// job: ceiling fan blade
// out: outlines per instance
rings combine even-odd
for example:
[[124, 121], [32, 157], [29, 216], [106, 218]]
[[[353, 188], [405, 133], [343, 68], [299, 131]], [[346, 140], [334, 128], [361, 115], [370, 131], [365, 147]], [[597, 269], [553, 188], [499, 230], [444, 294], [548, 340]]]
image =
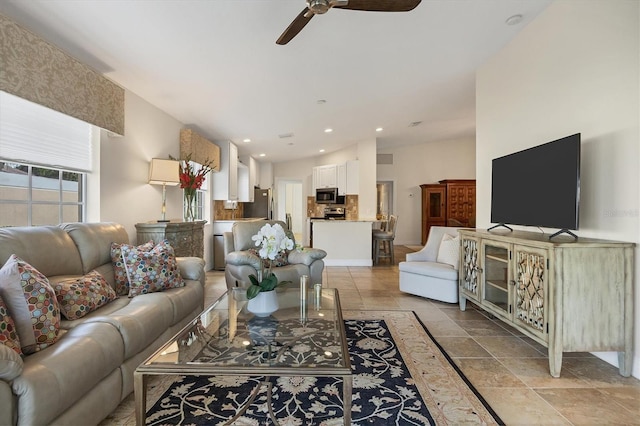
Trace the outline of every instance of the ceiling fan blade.
[[313, 17], [314, 13], [305, 8], [291, 23], [278, 39], [275, 44], [281, 45], [285, 45], [295, 37], [307, 24]]
[[354, 10], [367, 11], [390, 12], [402, 12], [411, 11], [420, 4], [421, 0], [348, 0], [348, 4], [344, 5], [336, 5], [332, 7], [336, 8]]

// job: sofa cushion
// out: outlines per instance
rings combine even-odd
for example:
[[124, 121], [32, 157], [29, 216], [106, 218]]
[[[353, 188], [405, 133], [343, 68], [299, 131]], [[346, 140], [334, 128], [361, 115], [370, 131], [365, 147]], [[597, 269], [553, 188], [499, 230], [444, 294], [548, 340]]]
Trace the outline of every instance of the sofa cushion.
[[138, 295], [156, 292], [168, 289], [181, 287], [185, 285], [184, 281], [180, 274], [175, 255], [174, 250], [167, 240], [163, 240], [148, 252], [131, 246], [122, 246], [122, 255], [125, 263], [125, 267], [129, 281], [129, 297], [134, 297]]
[[458, 269], [459, 258], [460, 248], [460, 241], [459, 236], [454, 236], [447, 234], [443, 234], [439, 248], [437, 257], [436, 261], [440, 263], [444, 263], [448, 264], [452, 266], [456, 269]]
[[[168, 294], [160, 293], [152, 293], [130, 299], [129, 303], [121, 309], [103, 316], [97, 315], [87, 319], [84, 323], [93, 323], [98, 322], [111, 324], [119, 331], [124, 342], [124, 355], [126, 360], [142, 351], [174, 323], [174, 307]], [[94, 312], [99, 315], [101, 310]], [[108, 304], [105, 309], [109, 308]]]
[[[12, 385], [13, 393], [19, 398], [18, 409], [19, 424], [32, 425], [54, 424], [54, 420], [93, 389], [98, 383], [119, 368], [124, 361], [124, 352], [123, 341], [117, 329], [110, 324], [100, 323], [85, 323], [80, 326], [65, 332], [57, 343], [39, 352], [24, 358], [24, 368], [22, 374], [14, 379]], [[119, 399], [124, 397], [118, 393], [112, 396]], [[77, 420], [76, 424], [85, 424]]]
[[[117, 243], [112, 243], [110, 249], [110, 256], [112, 261], [114, 273], [115, 289], [117, 295], [129, 295], [129, 282], [125, 266], [125, 259], [123, 259], [122, 246], [133, 247], [127, 244]], [[147, 251], [151, 250], [154, 246], [153, 240], [138, 246], [136, 248], [140, 250]], [[128, 255], [133, 256], [136, 254], [128, 250]]]
[[400, 262], [399, 267], [399, 271], [412, 273], [420, 275], [430, 276], [443, 279], [452, 280], [457, 280], [458, 276], [458, 271], [448, 264], [442, 263], [423, 261], [417, 262]]
[[0, 295], [0, 345], [4, 346], [13, 350], [18, 354], [22, 356], [22, 352], [14, 321], [9, 314], [5, 302]]
[[54, 343], [58, 337], [60, 318], [59, 309], [55, 294], [46, 277], [33, 267], [13, 254], [0, 270], [0, 295], [7, 305], [9, 313], [14, 320], [23, 353], [28, 354], [39, 351]]
[[[83, 275], [95, 269], [99, 266], [110, 262], [110, 247], [112, 243], [129, 243], [129, 238], [127, 232], [121, 224], [107, 222], [93, 223], [84, 223], [77, 222], [61, 224], [60, 227], [66, 232], [73, 241], [81, 258], [83, 271], [75, 275]], [[53, 274], [45, 274], [48, 276]]]
[[45, 276], [66, 275], [83, 275], [82, 262], [75, 243], [64, 230], [56, 226], [35, 226], [31, 227], [12, 227], [0, 228], [0, 264], [4, 264], [13, 253], [30, 264]]
[[61, 314], [67, 319], [71, 320], [80, 318], [117, 298], [115, 291], [109, 285], [104, 278], [95, 270], [79, 278], [65, 280], [52, 284], [60, 307]]

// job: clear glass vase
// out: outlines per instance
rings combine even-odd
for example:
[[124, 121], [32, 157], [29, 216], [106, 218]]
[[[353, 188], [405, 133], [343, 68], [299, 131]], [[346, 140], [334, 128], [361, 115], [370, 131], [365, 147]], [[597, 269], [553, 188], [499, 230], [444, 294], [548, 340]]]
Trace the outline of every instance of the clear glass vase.
[[185, 192], [184, 199], [184, 221], [193, 221], [196, 219], [195, 214], [195, 193], [191, 194], [192, 193]]

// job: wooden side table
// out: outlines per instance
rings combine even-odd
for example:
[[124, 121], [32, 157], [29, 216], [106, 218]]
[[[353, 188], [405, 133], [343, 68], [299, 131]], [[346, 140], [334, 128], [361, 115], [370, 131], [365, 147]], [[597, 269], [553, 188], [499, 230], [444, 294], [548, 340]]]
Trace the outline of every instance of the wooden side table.
[[204, 258], [204, 230], [205, 220], [188, 222], [180, 221], [160, 222], [152, 221], [143, 223], [139, 223], [135, 225], [137, 232], [137, 243], [142, 244], [150, 240], [157, 244], [166, 238], [174, 249], [176, 257], [186, 257], [190, 256]]

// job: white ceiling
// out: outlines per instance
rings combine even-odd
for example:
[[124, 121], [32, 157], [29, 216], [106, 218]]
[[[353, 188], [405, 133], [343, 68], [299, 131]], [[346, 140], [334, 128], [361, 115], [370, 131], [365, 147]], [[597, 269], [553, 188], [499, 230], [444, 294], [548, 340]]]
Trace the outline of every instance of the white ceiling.
[[[360, 141], [378, 138], [378, 148], [475, 136], [475, 69], [502, 48], [552, 0], [425, 0], [412, 12], [386, 13], [331, 9], [327, 14], [316, 16], [288, 45], [280, 46], [274, 42], [305, 5], [305, 0], [0, 0], [0, 12], [33, 31], [164, 111], [214, 140], [230, 139], [237, 143], [241, 154], [250, 154], [262, 161], [280, 162], [317, 155], [322, 147], [327, 153]], [[516, 26], [505, 25], [506, 18], [521, 13], [525, 19]], [[409, 127], [410, 123], [422, 121], [421, 125]], [[376, 134], [375, 127], [384, 127], [383, 131]], [[293, 132], [290, 138], [278, 137]], [[330, 126], [332, 133], [323, 132]]]

